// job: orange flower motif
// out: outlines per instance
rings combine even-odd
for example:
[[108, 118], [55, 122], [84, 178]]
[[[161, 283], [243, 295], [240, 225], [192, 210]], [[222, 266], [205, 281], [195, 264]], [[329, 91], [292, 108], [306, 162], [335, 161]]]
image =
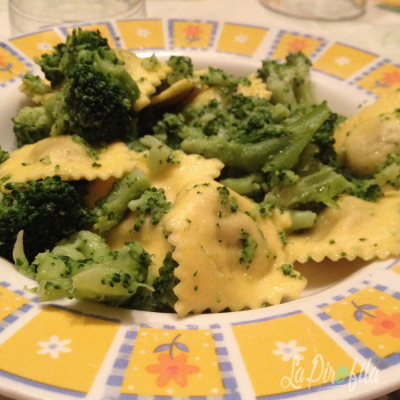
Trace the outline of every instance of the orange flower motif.
[[307, 46], [307, 44], [305, 40], [295, 39], [288, 43], [288, 45], [289, 51], [293, 52], [297, 52], [302, 50], [306, 48]]
[[186, 37], [188, 41], [192, 41], [199, 40], [202, 32], [201, 27], [198, 25], [188, 25], [186, 29], [185, 30]]
[[199, 371], [199, 367], [193, 365], [187, 364], [187, 354], [182, 353], [175, 357], [171, 357], [167, 354], [163, 353], [158, 355], [159, 364], [153, 364], [146, 367], [146, 370], [151, 373], [158, 373], [159, 375], [157, 378], [156, 382], [158, 386], [162, 387], [168, 384], [172, 379], [178, 384], [182, 387], [187, 386], [187, 377], [186, 375], [195, 373]]
[[373, 331], [372, 329], [372, 334], [378, 336], [388, 333], [393, 337], [400, 338], [400, 313], [396, 313], [389, 315], [384, 312], [380, 310], [376, 310], [375, 313], [376, 317], [369, 317], [365, 318], [366, 322], [374, 326]]
[[395, 71], [388, 73], [384, 73], [382, 78], [381, 81], [382, 82], [387, 85], [389, 86], [397, 84], [400, 84], [400, 72], [396, 71]]
[[7, 62], [5, 58], [5, 57], [0, 55], [0, 71], [7, 72], [7, 71], [11, 71], [12, 65], [12, 64]]

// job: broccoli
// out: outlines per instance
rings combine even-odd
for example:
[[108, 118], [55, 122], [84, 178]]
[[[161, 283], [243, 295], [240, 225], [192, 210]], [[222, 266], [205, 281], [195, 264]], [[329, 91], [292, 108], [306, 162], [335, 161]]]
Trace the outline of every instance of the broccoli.
[[53, 52], [50, 54], [45, 53], [39, 58], [35, 56], [34, 60], [41, 68], [45, 75], [45, 78], [51, 83], [51, 87], [54, 88], [61, 86], [64, 82], [72, 69], [76, 63], [92, 58], [96, 52], [101, 52], [103, 53], [112, 51], [106, 39], [102, 37], [99, 31], [86, 31], [79, 28], [73, 30], [71, 34], [67, 36], [65, 43], [58, 44], [53, 48]]
[[138, 85], [124, 68], [124, 63], [109, 46], [107, 40], [101, 37], [100, 32], [86, 31], [79, 28], [73, 30], [72, 34], [67, 37], [66, 42], [55, 46], [52, 54], [44, 54], [40, 59], [35, 57], [35, 61], [40, 67], [52, 86], [46, 85], [41, 78], [30, 73], [24, 75], [21, 90], [38, 102], [40, 106], [23, 108], [14, 119], [14, 130], [19, 147], [25, 144], [33, 143], [45, 137], [63, 134], [77, 134], [92, 144], [99, 144], [120, 140], [127, 140], [136, 135], [133, 105], [140, 94]]
[[315, 103], [314, 93], [312, 89], [310, 73], [311, 61], [307, 56], [300, 52], [289, 53], [284, 63], [280, 63], [275, 60], [264, 60], [261, 67], [258, 71], [259, 77], [265, 81], [268, 88], [272, 93], [271, 101], [275, 104], [280, 103], [287, 106], [289, 109], [303, 112], [309, 111]]
[[325, 103], [321, 103], [308, 113], [286, 126], [281, 126], [275, 127], [275, 132], [268, 137], [255, 142], [247, 142], [247, 138], [244, 134], [241, 140], [229, 140], [220, 135], [197, 137], [189, 137], [183, 140], [181, 144], [182, 149], [187, 153], [197, 153], [202, 155], [207, 158], [219, 158], [225, 165], [241, 169], [248, 172], [257, 172], [261, 170], [265, 172], [283, 169], [289, 169], [296, 165], [300, 155], [314, 134], [329, 115], [330, 113], [329, 109]]
[[351, 184], [350, 188], [348, 190], [349, 194], [368, 201], [377, 201], [380, 197], [384, 195], [384, 191], [388, 189], [393, 189], [398, 190], [400, 187], [400, 155], [396, 154], [390, 154], [387, 159], [386, 162], [381, 165], [376, 166], [377, 172], [372, 176], [366, 177], [364, 178], [356, 177], [346, 169], [342, 171], [343, 175], [348, 179]]
[[360, 198], [367, 201], [371, 201], [376, 202], [383, 194], [382, 187], [372, 179], [368, 179], [354, 178], [350, 180], [350, 186], [348, 190], [347, 190], [350, 195]]
[[53, 89], [47, 84], [38, 76], [34, 75], [30, 73], [26, 73], [22, 78], [22, 84], [20, 87], [20, 91], [25, 94], [29, 97], [33, 99], [37, 103], [42, 103], [44, 98], [48, 94], [53, 93]]
[[165, 163], [179, 164], [180, 162], [173, 152], [172, 148], [166, 145], [160, 140], [154, 136], [147, 135], [140, 139], [140, 143], [146, 148], [150, 148], [146, 161], [146, 165], [149, 170], [154, 173], [159, 171]]
[[[213, 86], [218, 86], [225, 87], [229, 86], [233, 89], [237, 89], [237, 87], [239, 80], [232, 75], [222, 70], [217, 68], [209, 67], [208, 72], [200, 77], [202, 83], [206, 85]], [[227, 92], [222, 91], [223, 94]]]
[[256, 240], [254, 240], [250, 234], [242, 229], [241, 230], [241, 236], [240, 240], [242, 244], [243, 247], [241, 252], [240, 261], [241, 264], [245, 263], [248, 267], [254, 259], [256, 251], [258, 244]]
[[27, 144], [32, 144], [49, 137], [53, 122], [49, 117], [44, 106], [38, 106], [34, 107], [26, 106], [21, 108], [17, 114], [13, 119], [14, 126], [13, 127], [14, 133], [17, 141], [17, 145], [19, 148]]
[[47, 301], [64, 297], [99, 301], [112, 305], [119, 305], [129, 299], [136, 291], [138, 287], [143, 286], [152, 289], [146, 283], [148, 268], [151, 263], [151, 256], [136, 242], [129, 242], [120, 250], [111, 251], [100, 236], [87, 231], [81, 231], [57, 244], [52, 250], [38, 254], [32, 263], [37, 271], [35, 276], [39, 286], [38, 293], [39, 301]]
[[7, 160], [8, 159], [10, 154], [9, 153], [8, 151], [4, 150], [3, 149], [0, 144], [0, 164]]
[[258, 195], [261, 191], [261, 185], [263, 177], [256, 174], [250, 174], [240, 177], [230, 177], [220, 180], [220, 183], [236, 192], [241, 195], [247, 196], [251, 196]]
[[172, 68], [172, 72], [168, 74], [167, 78], [167, 82], [169, 86], [182, 79], [193, 77], [193, 65], [192, 61], [189, 57], [185, 56], [178, 56], [172, 55], [167, 62], [167, 65]]
[[106, 196], [97, 201], [94, 208], [91, 212], [94, 218], [95, 222], [93, 227], [102, 235], [109, 231], [113, 227], [119, 223], [123, 218], [131, 201], [140, 197], [146, 190], [150, 188], [150, 183], [148, 179], [141, 169], [137, 168], [131, 172], [126, 174], [121, 178], [115, 182]]
[[16, 182], [9, 182], [4, 187], [7, 192], [3, 194], [0, 203], [0, 254], [11, 261], [13, 249], [19, 231], [24, 231], [24, 249], [27, 258], [30, 262], [39, 253], [51, 248], [60, 240], [66, 236], [80, 230], [92, 221], [89, 211], [83, 203], [77, 188], [70, 183], [62, 180], [58, 175], [37, 181], [31, 181], [26, 183]]
[[159, 276], [155, 278], [151, 284], [154, 290], [150, 290], [145, 287], [139, 287], [136, 293], [125, 304], [121, 305], [126, 308], [157, 312], [174, 312], [174, 305], [178, 299], [173, 290], [174, 288], [180, 281], [174, 274], [175, 269], [178, 265], [176, 261], [172, 258], [172, 253], [168, 252], [162, 265], [159, 270]]
[[164, 190], [162, 189], [153, 188], [145, 190], [141, 197], [135, 200], [131, 200], [128, 205], [129, 209], [133, 211], [138, 211], [138, 215], [137, 220], [133, 228], [135, 231], [139, 231], [145, 220], [146, 214], [149, 214], [150, 221], [152, 225], [156, 225], [161, 219], [164, 215], [170, 211], [171, 207], [171, 203], [166, 200]]
[[311, 143], [316, 146], [318, 150], [315, 155], [315, 158], [325, 165], [329, 165], [335, 168], [338, 166], [337, 154], [334, 148], [335, 139], [334, 138], [334, 132], [339, 123], [343, 120], [343, 117], [335, 113], [331, 112], [330, 114], [313, 136]]
[[77, 134], [89, 142], [94, 143], [109, 142], [129, 136], [133, 128], [133, 116], [132, 103], [129, 95], [111, 75], [100, 72], [92, 65], [76, 64], [71, 70], [63, 90], [63, 102], [51, 131], [51, 135], [66, 134]]
[[334, 197], [348, 190], [350, 184], [344, 177], [329, 166], [321, 165], [319, 169], [315, 171], [310, 171], [307, 175], [301, 176], [297, 175], [292, 171], [278, 171], [271, 173], [270, 190], [264, 197], [264, 201], [284, 209], [295, 209], [301, 205], [306, 205], [311, 211], [318, 210], [318, 205], [322, 204], [326, 206], [337, 207]]
[[237, 211], [238, 209], [238, 204], [237, 199], [235, 196], [231, 196], [231, 194], [229, 190], [226, 186], [220, 186], [222, 187], [217, 187], [217, 191], [218, 191], [221, 204], [222, 205], [228, 208], [233, 213]]

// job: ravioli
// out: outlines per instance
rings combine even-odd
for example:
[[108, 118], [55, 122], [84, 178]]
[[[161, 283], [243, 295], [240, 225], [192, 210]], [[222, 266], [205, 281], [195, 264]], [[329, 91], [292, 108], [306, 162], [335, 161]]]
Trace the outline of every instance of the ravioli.
[[[184, 100], [190, 105], [204, 105], [215, 99], [221, 103], [223, 100], [220, 91], [221, 87], [217, 85], [213, 86], [203, 85], [196, 90], [193, 90], [191, 94]], [[246, 96], [253, 96], [265, 99], [270, 100], [272, 96], [272, 92], [268, 90], [266, 85], [261, 78], [258, 78], [256, 72], [247, 76], [250, 84], [246, 85], [239, 83], [237, 90], [237, 92]], [[208, 69], [197, 71], [193, 74], [200, 76], [208, 73]]]
[[[151, 182], [151, 186], [164, 189], [167, 201], [174, 202], [177, 195], [187, 183], [193, 180], [201, 178], [207, 180], [218, 177], [223, 166], [219, 160], [213, 159], [206, 159], [197, 155], [187, 155], [179, 150], [174, 153], [174, 158], [180, 161], [176, 164], [166, 163], [156, 172], [151, 172], [146, 166], [148, 151], [141, 153], [131, 152], [136, 155], [137, 166], [143, 170]], [[147, 217], [139, 232], [131, 231], [137, 219], [137, 212], [129, 212], [122, 222], [120, 223], [107, 234], [106, 239], [107, 243], [113, 250], [122, 248], [126, 242], [133, 241], [138, 241], [148, 253], [153, 255], [153, 263], [151, 270], [153, 275], [158, 276], [158, 270], [161, 266], [168, 251], [172, 251], [173, 247], [166, 239], [162, 224], [162, 220], [156, 225], [150, 224]], [[89, 194], [86, 199], [89, 204], [93, 205], [97, 199], [105, 195], [115, 179], [111, 179], [105, 182], [98, 180], [94, 182], [89, 189]]]
[[[114, 49], [117, 55], [117, 57], [125, 62], [124, 66], [127, 71], [136, 82], [140, 91], [140, 95], [134, 104], [133, 109], [138, 112], [151, 103], [150, 97], [155, 93], [157, 88], [172, 70], [172, 68], [165, 64], [159, 62], [156, 64], [148, 58], [141, 58], [127, 50], [121, 49]], [[152, 66], [150, 67], [146, 67], [146, 62]]]
[[153, 187], [164, 189], [167, 201], [174, 202], [177, 195], [187, 183], [197, 179], [211, 180], [218, 177], [224, 165], [219, 159], [208, 159], [196, 154], [187, 155], [181, 151], [174, 151], [174, 157], [179, 163], [165, 163], [158, 171], [154, 172], [150, 171], [146, 165], [146, 159], [148, 152], [136, 153], [136, 157], [137, 166], [142, 169], [150, 181]]
[[139, 242], [144, 249], [150, 254], [152, 255], [152, 263], [149, 268], [150, 272], [153, 276], [159, 276], [159, 269], [162, 265], [167, 252], [174, 250], [172, 246], [166, 239], [161, 221], [155, 225], [151, 225], [149, 218], [146, 218], [139, 232], [134, 231], [133, 227], [137, 219], [137, 212], [129, 212], [122, 222], [108, 232], [106, 236], [106, 241], [112, 250], [122, 249], [127, 242], [135, 241]]
[[200, 82], [199, 79], [193, 78], [186, 78], [180, 80], [176, 82], [166, 89], [155, 95], [151, 99], [151, 105], [156, 105], [159, 107], [163, 107], [168, 108], [173, 107], [184, 101], [187, 96], [193, 91]]
[[379, 99], [373, 104], [365, 108], [359, 113], [352, 116], [342, 123], [335, 132], [335, 149], [341, 162], [359, 176], [367, 176], [376, 173], [376, 166], [385, 162], [389, 154], [400, 154], [400, 92], [395, 92]]
[[73, 140], [71, 136], [64, 135], [44, 139], [34, 144], [27, 145], [11, 153], [9, 159], [4, 162], [0, 165], [0, 176], [3, 186], [7, 181], [22, 182], [43, 179], [47, 176], [59, 175], [64, 180], [74, 180], [85, 179], [90, 181], [98, 178], [104, 180], [114, 177], [118, 178], [122, 177], [125, 173], [133, 170], [137, 164], [133, 153], [129, 150], [125, 144], [118, 142], [108, 145], [105, 150], [99, 151], [96, 163], [97, 166], [93, 166], [94, 160], [82, 146]]
[[301, 234], [292, 233], [288, 237], [288, 243], [284, 249], [291, 262], [298, 261], [303, 263], [311, 259], [315, 261], [320, 262], [326, 257], [334, 261], [344, 258], [351, 261], [358, 257], [364, 260], [370, 260], [374, 258], [384, 259], [390, 257], [400, 255], [400, 193], [393, 191], [386, 194], [376, 202], [370, 202], [351, 196], [344, 196], [338, 199], [339, 209], [328, 207], [319, 214], [316, 224], [312, 228]]
[[[264, 233], [255, 220], [247, 214], [255, 206], [251, 201], [237, 194], [230, 193], [237, 199], [238, 207], [237, 212], [232, 212], [230, 208], [222, 204], [220, 195], [217, 189], [223, 186], [214, 181], [198, 180], [187, 184], [177, 197], [172, 210], [162, 220], [165, 230], [169, 233], [168, 240], [175, 249], [171, 255], [179, 265], [175, 270], [175, 275], [180, 281], [174, 290], [178, 298], [175, 309], [179, 316], [183, 317], [189, 313], [200, 313], [204, 311], [219, 312], [227, 308], [233, 311], [249, 308], [258, 308], [268, 304], [279, 304], [285, 295], [296, 299], [306, 284], [306, 280], [292, 269], [290, 274], [285, 275], [282, 268], [287, 262], [282, 243], [279, 238], [279, 233], [271, 219], [269, 224], [264, 223]], [[251, 258], [246, 251], [248, 246], [252, 247]]]

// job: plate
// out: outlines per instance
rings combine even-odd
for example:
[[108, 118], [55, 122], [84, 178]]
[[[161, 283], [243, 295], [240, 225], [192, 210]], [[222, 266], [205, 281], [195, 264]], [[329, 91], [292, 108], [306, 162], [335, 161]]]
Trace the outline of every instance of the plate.
[[[9, 263], [1, 260], [0, 295], [0, 394], [26, 399], [115, 399], [126, 400], [172, 398], [223, 399], [320, 399], [322, 394], [327, 398], [354, 399], [372, 398], [400, 388], [400, 261], [395, 259], [372, 263], [328, 262], [297, 267], [309, 278], [309, 284], [301, 299], [265, 309], [211, 315], [199, 315], [178, 319], [175, 315], [123, 310], [97, 304], [64, 300], [42, 305], [30, 290], [34, 285], [32, 281], [17, 274]], [[318, 99], [326, 99], [333, 110], [348, 115], [358, 111], [360, 106], [371, 103], [388, 91], [392, 85], [400, 83], [400, 67], [396, 62], [362, 49], [290, 27], [240, 25], [226, 21], [170, 19], [146, 19], [142, 20], [110, 20], [81, 25], [86, 29], [99, 29], [112, 46], [126, 48], [143, 56], [155, 54], [162, 59], [178, 53], [190, 56], [198, 69], [211, 65], [239, 74], [255, 71], [263, 58], [283, 59], [289, 51], [301, 50], [313, 60], [312, 79]], [[24, 102], [25, 96], [18, 92], [21, 76], [29, 71], [40, 72], [32, 60], [64, 39], [73, 26], [68, 25], [13, 38], [0, 44], [0, 119], [2, 123], [1, 145], [7, 149], [15, 148], [11, 119]]]

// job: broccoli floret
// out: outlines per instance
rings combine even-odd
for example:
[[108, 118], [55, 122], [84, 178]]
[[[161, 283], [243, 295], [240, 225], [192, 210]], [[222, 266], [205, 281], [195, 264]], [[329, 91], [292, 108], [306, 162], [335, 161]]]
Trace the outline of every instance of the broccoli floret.
[[362, 199], [368, 201], [377, 201], [383, 194], [382, 187], [372, 179], [361, 179], [355, 178], [350, 181], [351, 185], [348, 190], [348, 193], [354, 196]]
[[51, 135], [66, 134], [77, 134], [90, 143], [110, 142], [119, 139], [124, 139], [132, 133], [133, 115], [132, 104], [127, 94], [121, 87], [118, 82], [113, 79], [111, 75], [100, 72], [91, 65], [77, 64], [71, 71], [63, 90], [63, 103], [51, 132]]
[[77, 188], [68, 182], [64, 181], [58, 176], [54, 176], [37, 181], [31, 181], [26, 183], [14, 182], [7, 183], [4, 187], [7, 192], [3, 194], [0, 204], [0, 254], [11, 261], [13, 249], [19, 231], [24, 231], [24, 248], [27, 259], [31, 262], [38, 253], [51, 248], [61, 239], [83, 228], [91, 219], [89, 212], [83, 203]]
[[57, 89], [57, 102], [52, 101], [50, 110], [30, 110], [30, 119], [26, 122], [27, 116], [23, 113], [16, 122], [23, 123], [15, 127], [16, 134], [22, 136], [21, 144], [29, 143], [24, 136], [32, 137], [32, 141], [36, 141], [36, 137], [45, 137], [49, 135], [48, 129], [50, 124], [50, 135], [69, 134], [76, 134], [81, 136], [87, 141], [91, 143], [111, 142], [115, 140], [127, 140], [135, 136], [135, 126], [133, 105], [140, 94], [137, 84], [124, 67], [124, 63], [109, 46], [107, 40], [101, 37], [100, 32], [86, 31], [77, 28], [67, 37], [66, 42], [54, 47], [52, 54], [44, 54], [41, 59], [35, 59], [42, 69], [46, 77], [51, 83], [51, 87], [47, 85], [38, 77], [31, 74], [25, 74], [23, 86], [29, 96], [37, 92], [42, 95]]
[[188, 153], [195, 153], [200, 154], [207, 158], [218, 158], [227, 166], [243, 169], [248, 172], [257, 172], [261, 170], [265, 172], [283, 169], [289, 169], [296, 165], [300, 155], [315, 133], [331, 112], [325, 103], [321, 103], [312, 110], [289, 125], [285, 126], [278, 125], [275, 129], [275, 133], [269, 137], [255, 142], [244, 142], [247, 138], [244, 134], [242, 140], [229, 140], [220, 135], [197, 137], [190, 137], [182, 141], [181, 146], [184, 151]]
[[13, 119], [14, 126], [13, 127], [14, 133], [17, 140], [17, 145], [19, 148], [27, 144], [32, 144], [45, 138], [49, 137], [53, 122], [49, 117], [44, 106], [38, 106], [34, 107], [26, 106], [21, 108], [17, 114]]
[[90, 59], [98, 52], [105, 52], [112, 51], [106, 39], [102, 37], [99, 31], [86, 31], [79, 28], [73, 30], [71, 34], [67, 36], [66, 42], [58, 44], [53, 48], [53, 52], [50, 54], [45, 53], [39, 58], [36, 57], [34, 60], [41, 68], [44, 73], [47, 80], [51, 82], [51, 86], [54, 88], [62, 85], [76, 63]]
[[46, 301], [65, 297], [98, 301], [113, 305], [119, 305], [129, 299], [136, 291], [138, 287], [142, 286], [152, 289], [146, 283], [148, 268], [151, 263], [151, 256], [136, 242], [127, 243], [121, 250], [111, 251], [100, 236], [86, 231], [81, 231], [56, 245], [52, 251], [38, 254], [33, 263], [36, 267], [36, 278], [39, 286], [38, 293], [39, 301]]
[[307, 56], [300, 52], [290, 53], [283, 64], [275, 60], [264, 60], [261, 67], [258, 71], [258, 75], [265, 81], [268, 88], [272, 92], [272, 96], [271, 100], [274, 104], [279, 103], [286, 105], [293, 110], [300, 109], [305, 111], [309, 111], [315, 103], [314, 94], [312, 88], [310, 74], [311, 61]]
[[97, 201], [95, 206], [91, 213], [94, 217], [95, 220], [94, 229], [103, 235], [122, 220], [126, 212], [131, 201], [140, 197], [146, 190], [150, 188], [150, 183], [148, 179], [141, 169], [137, 168], [131, 172], [126, 174], [114, 183], [112, 187], [106, 196]]
[[319, 161], [326, 165], [329, 165], [335, 168], [338, 165], [337, 154], [334, 148], [335, 139], [334, 138], [334, 132], [339, 123], [343, 120], [343, 117], [331, 112], [328, 117], [316, 132], [313, 136], [311, 143], [317, 146], [318, 150], [315, 156]]
[[270, 191], [264, 196], [264, 201], [271, 203], [278, 207], [285, 209], [294, 209], [299, 206], [307, 204], [307, 208], [313, 211], [315, 206], [318, 208], [318, 203], [332, 207], [337, 207], [335, 200], [336, 196], [346, 191], [350, 185], [346, 179], [332, 168], [328, 166], [321, 165], [319, 169], [303, 176], [300, 176], [291, 171], [279, 171], [270, 174], [271, 179], [270, 183], [271, 187]]
[[150, 221], [152, 225], [156, 225], [161, 219], [164, 215], [170, 211], [171, 207], [171, 203], [166, 200], [165, 193], [163, 189], [159, 189], [154, 187], [144, 191], [140, 198], [130, 201], [128, 205], [129, 209], [133, 211], [138, 211], [137, 220], [133, 228], [135, 231], [139, 231], [144, 222], [146, 215], [149, 215]]
[[231, 86], [232, 89], [237, 88], [238, 82], [239, 84], [239, 80], [232, 75], [218, 68], [209, 67], [208, 72], [200, 77], [202, 83], [206, 85], [213, 86], [220, 86], [222, 87]]
[[178, 81], [182, 79], [193, 77], [193, 64], [191, 58], [184, 56], [176, 56], [172, 55], [167, 62], [167, 65], [172, 68], [172, 72], [168, 74], [167, 79], [168, 85], [171, 85]]
[[396, 154], [390, 154], [384, 164], [376, 166], [377, 172], [372, 176], [364, 178], [356, 177], [347, 170], [344, 170], [343, 173], [350, 182], [351, 184], [348, 192], [352, 195], [368, 201], [376, 201], [383, 196], [386, 190], [398, 190], [400, 187], [400, 155]]
[[122, 306], [131, 309], [136, 309], [145, 311], [162, 312], [174, 312], [174, 305], [178, 299], [173, 290], [174, 288], [180, 281], [174, 274], [175, 269], [178, 265], [176, 261], [172, 258], [172, 253], [168, 252], [162, 265], [159, 270], [159, 276], [155, 278], [151, 285], [154, 290], [148, 290], [150, 289], [140, 287], [131, 299]]
[[0, 144], [0, 164], [7, 160], [8, 159], [10, 154], [9, 153], [8, 151], [4, 150], [3, 149]]
[[39, 99], [42, 99], [44, 95], [52, 93], [53, 89], [47, 84], [38, 76], [34, 75], [30, 73], [26, 73], [22, 78], [22, 84], [20, 87], [20, 91], [33, 99], [36, 103], [40, 103]]

